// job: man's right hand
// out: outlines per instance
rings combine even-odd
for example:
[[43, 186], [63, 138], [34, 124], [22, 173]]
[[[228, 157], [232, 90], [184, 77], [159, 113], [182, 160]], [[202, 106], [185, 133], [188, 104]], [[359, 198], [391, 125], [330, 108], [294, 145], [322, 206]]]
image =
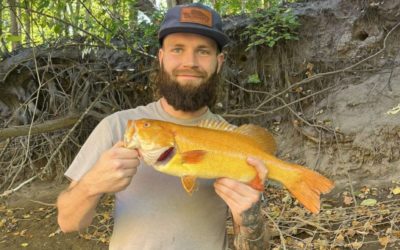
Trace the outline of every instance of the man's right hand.
[[91, 170], [84, 175], [80, 182], [85, 186], [91, 195], [96, 195], [100, 194], [117, 192], [125, 189], [130, 183], [133, 177], [136, 173], [139, 165], [138, 152], [134, 149], [128, 149], [123, 146], [123, 142], [121, 141], [116, 143], [113, 147], [103, 153]]

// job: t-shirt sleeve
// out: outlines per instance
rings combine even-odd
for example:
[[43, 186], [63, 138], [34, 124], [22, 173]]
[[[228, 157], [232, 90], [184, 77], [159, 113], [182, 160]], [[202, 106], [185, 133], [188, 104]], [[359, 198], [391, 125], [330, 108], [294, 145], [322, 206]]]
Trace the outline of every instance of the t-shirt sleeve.
[[65, 173], [65, 176], [73, 180], [78, 181], [89, 169], [93, 167], [103, 152], [111, 148], [116, 141], [118, 141], [113, 138], [113, 134], [110, 128], [107, 117], [97, 125], [83, 145], [70, 166]]

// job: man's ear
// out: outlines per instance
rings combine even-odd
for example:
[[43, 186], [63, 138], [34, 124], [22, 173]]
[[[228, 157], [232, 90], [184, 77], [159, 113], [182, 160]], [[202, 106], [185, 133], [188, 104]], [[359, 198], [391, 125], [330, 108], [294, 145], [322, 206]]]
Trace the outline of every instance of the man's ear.
[[160, 48], [158, 54], [158, 58], [160, 67], [161, 67], [163, 59], [163, 53], [164, 53], [162, 48]]
[[223, 54], [222, 52], [218, 54], [217, 57], [217, 61], [218, 65], [217, 69], [217, 73], [219, 73], [222, 68], [222, 66], [224, 62], [224, 52]]

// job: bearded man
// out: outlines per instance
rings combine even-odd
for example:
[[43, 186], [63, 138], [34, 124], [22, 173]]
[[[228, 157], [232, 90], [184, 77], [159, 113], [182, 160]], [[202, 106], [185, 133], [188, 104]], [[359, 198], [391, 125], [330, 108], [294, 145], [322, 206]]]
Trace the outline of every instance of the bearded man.
[[[199, 180], [199, 189], [191, 197], [185, 193], [178, 178], [158, 172], [141, 161], [136, 150], [127, 149], [123, 147], [122, 137], [128, 120], [146, 118], [166, 121], [186, 125], [195, 125], [204, 120], [224, 120], [209, 110], [215, 101], [218, 78], [225, 57], [221, 50], [228, 42], [228, 38], [222, 31], [221, 19], [217, 12], [201, 4], [177, 5], [168, 11], [159, 31], [160, 49], [158, 55], [160, 70], [156, 80], [161, 97], [158, 101], [132, 109], [114, 113], [101, 121], [84, 144], [65, 174], [71, 181], [70, 186], [60, 194], [57, 202], [58, 212], [58, 222], [63, 232], [79, 231], [89, 226], [92, 221], [101, 196], [106, 193], [115, 193], [115, 209], [113, 233], [110, 244], [110, 249], [170, 250], [195, 249], [201, 250], [226, 249], [227, 243], [225, 224], [228, 210], [232, 213], [235, 236], [234, 244], [237, 249], [267, 249], [268, 243], [265, 220], [261, 217], [260, 202], [261, 193], [248, 185], [228, 178], [221, 178], [217, 180]], [[265, 181], [266, 169], [261, 160], [249, 158], [248, 163], [256, 168], [261, 179]]]

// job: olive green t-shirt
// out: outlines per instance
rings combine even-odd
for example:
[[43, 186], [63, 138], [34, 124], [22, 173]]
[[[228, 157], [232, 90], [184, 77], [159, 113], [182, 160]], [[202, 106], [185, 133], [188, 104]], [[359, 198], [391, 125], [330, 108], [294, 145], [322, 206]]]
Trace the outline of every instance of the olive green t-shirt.
[[[178, 177], [168, 175], [158, 172], [151, 167], [141, 162], [136, 174], [127, 188], [115, 194], [114, 227], [109, 249], [116, 250], [128, 249], [149, 250], [221, 250], [226, 248], [225, 235], [225, 224], [227, 212], [227, 206], [215, 192], [213, 186], [214, 180], [208, 180], [204, 179], [198, 180], [198, 189], [190, 196], [184, 190]], [[220, 116], [214, 114], [209, 111], [197, 118], [188, 120], [182, 120], [174, 118], [164, 111], [159, 101], [138, 108], [117, 112], [103, 119], [93, 131], [64, 175], [77, 182], [96, 162], [102, 153], [110, 148], [118, 141], [122, 140], [128, 119], [139, 119], [144, 118], [162, 120], [187, 125], [196, 125], [202, 120], [206, 119], [223, 120]]]

